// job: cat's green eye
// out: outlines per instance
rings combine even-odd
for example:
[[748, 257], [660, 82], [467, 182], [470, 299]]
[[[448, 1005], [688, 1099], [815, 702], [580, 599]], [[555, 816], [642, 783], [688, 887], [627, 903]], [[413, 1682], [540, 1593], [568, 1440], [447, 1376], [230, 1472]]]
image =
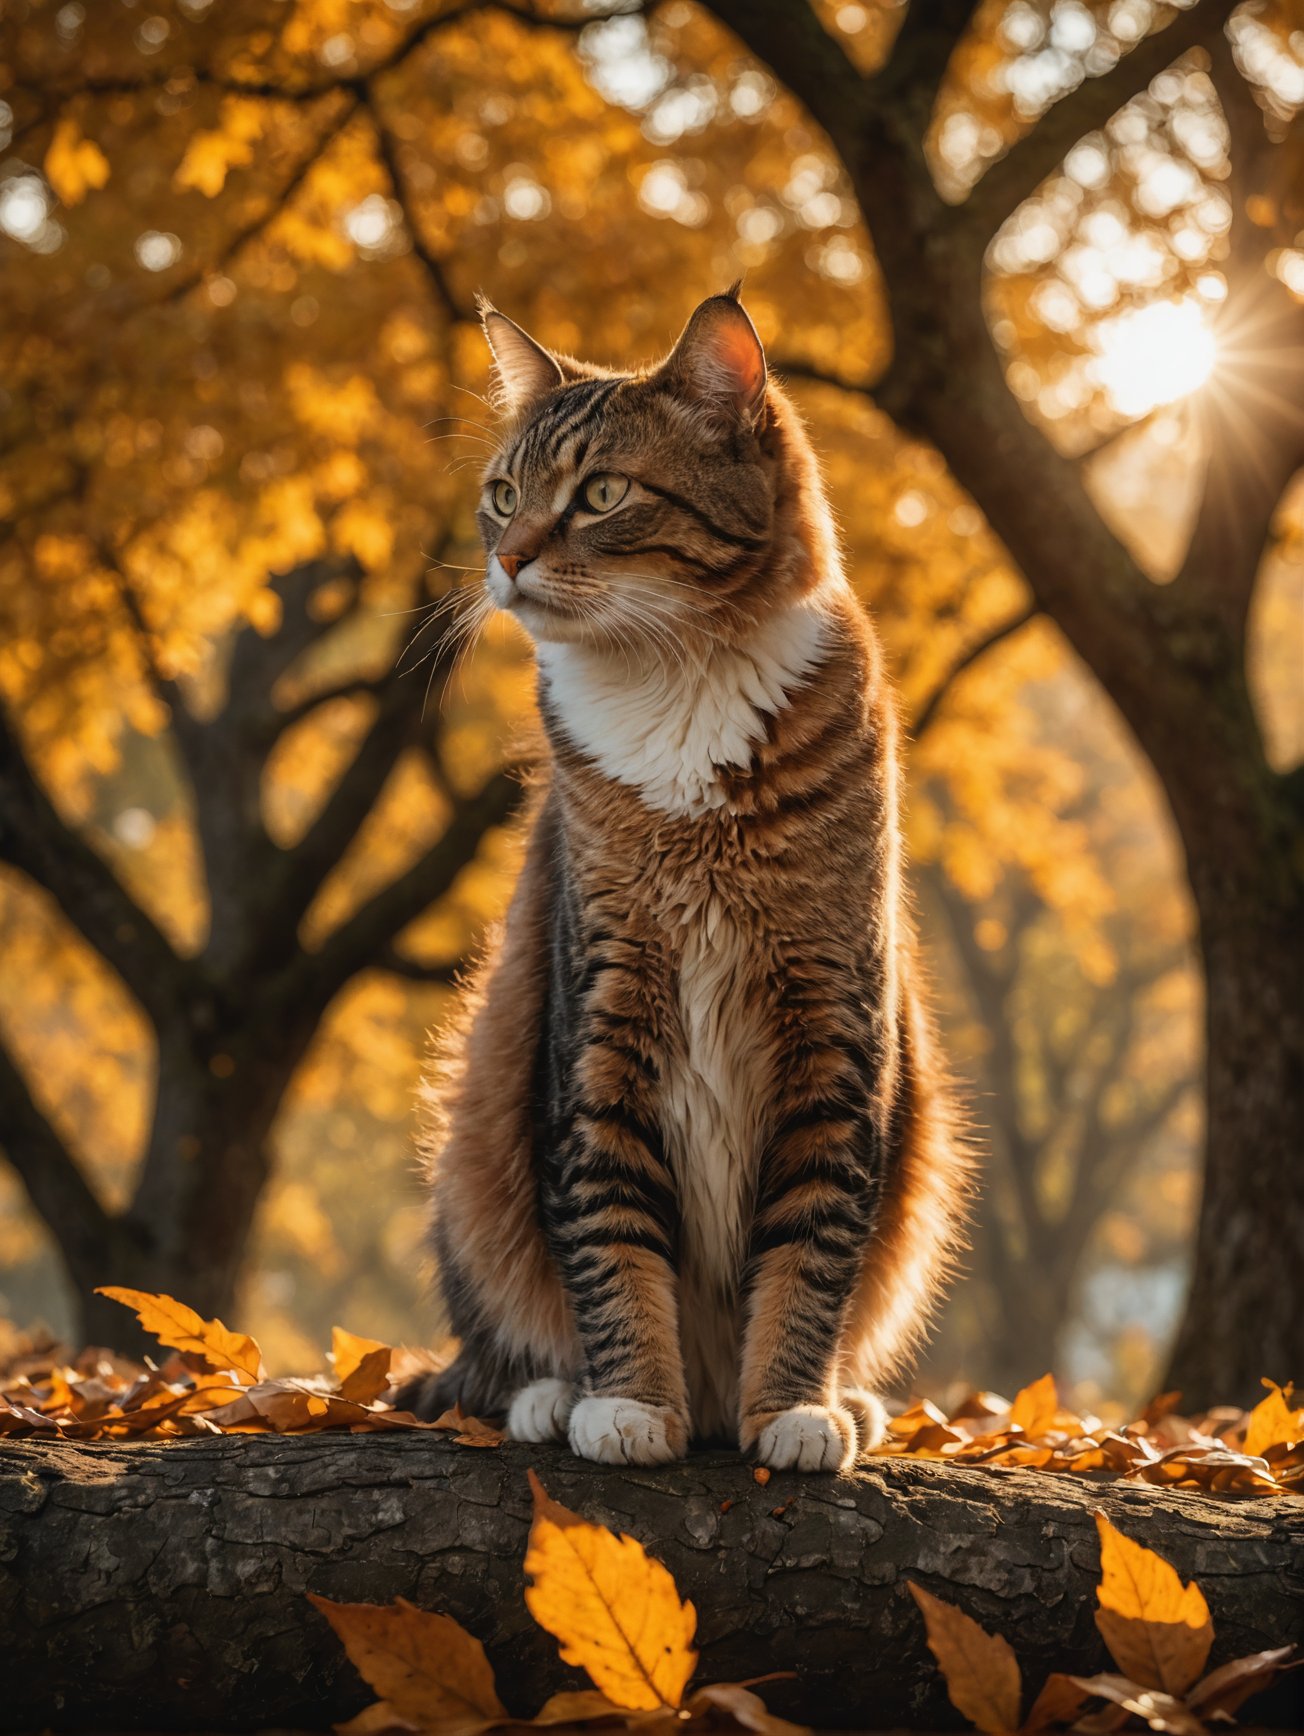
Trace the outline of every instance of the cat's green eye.
[[591, 478], [584, 484], [581, 495], [582, 504], [589, 510], [598, 513], [604, 513], [613, 509], [625, 496], [630, 486], [628, 478], [614, 473], [603, 473]]
[[518, 498], [516, 488], [509, 482], [500, 479], [491, 486], [491, 498], [494, 508], [502, 517], [510, 517], [515, 511]]

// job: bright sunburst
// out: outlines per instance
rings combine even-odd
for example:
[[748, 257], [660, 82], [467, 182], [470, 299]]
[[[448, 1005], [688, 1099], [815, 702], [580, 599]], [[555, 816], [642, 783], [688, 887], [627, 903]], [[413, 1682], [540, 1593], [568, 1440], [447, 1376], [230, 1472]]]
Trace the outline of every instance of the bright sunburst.
[[1090, 367], [1118, 414], [1135, 418], [1193, 393], [1209, 379], [1217, 358], [1216, 342], [1200, 304], [1188, 296], [1180, 300], [1157, 303], [1099, 322], [1092, 336], [1097, 353]]

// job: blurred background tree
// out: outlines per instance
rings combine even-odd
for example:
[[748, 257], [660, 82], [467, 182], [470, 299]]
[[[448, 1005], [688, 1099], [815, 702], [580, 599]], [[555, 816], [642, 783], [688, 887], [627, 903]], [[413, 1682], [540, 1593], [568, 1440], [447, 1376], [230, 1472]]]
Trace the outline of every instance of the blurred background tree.
[[1133, 1399], [1159, 1375], [1191, 1260], [1207, 1113], [1210, 1175], [1178, 1368], [1194, 1399], [1235, 1396], [1300, 1353], [1298, 1104], [1298, 785], [1302, 541], [1299, 352], [1304, 21], [1288, 1], [1174, 11], [1144, 0], [611, 7], [382, 0], [13, 0], [1, 26], [0, 375], [0, 936], [0, 1281], [9, 1313], [103, 1340], [95, 1282], [173, 1289], [204, 1311], [239, 1311], [283, 1366], [312, 1364], [331, 1316], [391, 1340], [439, 1330], [421, 1306], [407, 1120], [424, 1031], [512, 877], [510, 765], [529, 752], [530, 674], [522, 642], [470, 604], [477, 560], [469, 508], [487, 436], [474, 292], [481, 287], [546, 341], [617, 365], [662, 351], [698, 298], [746, 269], [748, 308], [815, 427], [859, 588], [876, 611], [915, 726], [909, 835], [953, 1044], [976, 1082], [975, 1117], [993, 1152], [970, 1275], [949, 1309], [926, 1377], [1007, 1384], [1052, 1362], [1067, 1378]]

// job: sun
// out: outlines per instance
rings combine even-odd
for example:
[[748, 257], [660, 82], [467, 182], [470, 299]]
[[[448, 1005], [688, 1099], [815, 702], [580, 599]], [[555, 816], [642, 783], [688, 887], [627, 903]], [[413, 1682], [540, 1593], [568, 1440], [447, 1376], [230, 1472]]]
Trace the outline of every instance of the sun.
[[1160, 302], [1099, 322], [1091, 336], [1096, 353], [1090, 366], [1095, 381], [1103, 388], [1113, 408], [1122, 416], [1138, 417], [1192, 394], [1208, 381], [1217, 360], [1217, 345], [1200, 304], [1188, 296], [1179, 300]]

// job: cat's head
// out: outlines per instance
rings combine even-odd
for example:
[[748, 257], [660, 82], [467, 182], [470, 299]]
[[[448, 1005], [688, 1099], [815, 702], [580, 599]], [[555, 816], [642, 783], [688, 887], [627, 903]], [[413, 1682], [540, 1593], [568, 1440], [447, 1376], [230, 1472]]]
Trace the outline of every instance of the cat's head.
[[493, 354], [497, 401], [506, 418], [501, 443], [484, 472], [478, 518], [487, 556], [486, 585], [495, 603], [514, 614], [536, 640], [674, 649], [692, 636], [730, 637], [801, 587], [806, 569], [819, 486], [808, 444], [792, 411], [769, 380], [762, 345], [734, 290], [701, 302], [665, 361], [623, 375], [550, 353], [489, 304], [482, 305], [484, 330]]

